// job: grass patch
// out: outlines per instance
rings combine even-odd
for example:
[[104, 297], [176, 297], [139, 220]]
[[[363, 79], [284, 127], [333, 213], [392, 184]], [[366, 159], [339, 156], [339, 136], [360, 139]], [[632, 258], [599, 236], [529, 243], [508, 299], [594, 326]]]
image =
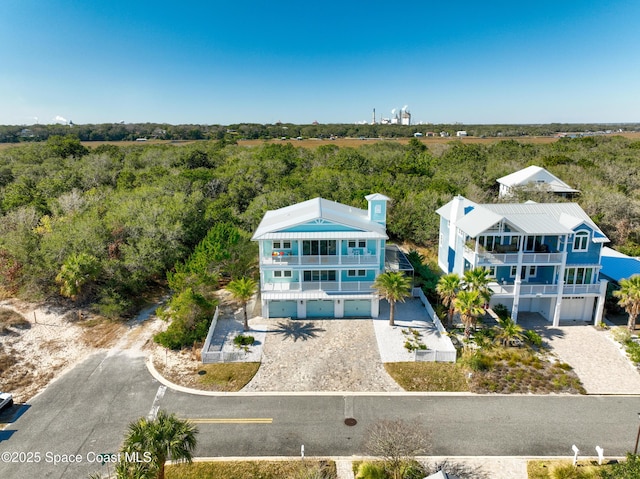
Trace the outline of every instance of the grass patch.
[[596, 461], [578, 461], [577, 465], [573, 466], [572, 461], [568, 460], [532, 460], [527, 463], [527, 475], [528, 479], [599, 479], [605, 477], [639, 477], [636, 475], [623, 475], [625, 471], [630, 464], [613, 462], [599, 466]]
[[230, 363], [208, 364], [202, 365], [194, 374], [196, 375], [198, 384], [209, 390], [231, 392], [240, 391], [256, 374], [260, 366], [260, 362], [239, 362], [237, 363]]
[[273, 461], [195, 462], [191, 464], [168, 465], [166, 469], [166, 479], [190, 479], [213, 478], [236, 479], [253, 479], [257, 478], [264, 479], [335, 479], [337, 475], [335, 461], [322, 461], [306, 460], [304, 461]]
[[440, 391], [459, 392], [469, 391], [465, 377], [464, 370], [455, 363], [423, 362], [397, 362], [395, 363], [385, 363], [384, 366], [389, 375], [402, 387], [407, 391]]

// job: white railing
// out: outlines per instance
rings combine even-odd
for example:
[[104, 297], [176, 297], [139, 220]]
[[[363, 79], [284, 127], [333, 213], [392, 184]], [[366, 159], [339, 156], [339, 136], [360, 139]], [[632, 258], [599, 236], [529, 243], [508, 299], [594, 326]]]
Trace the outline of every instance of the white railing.
[[595, 294], [600, 294], [600, 284], [575, 284], [573, 285], [565, 285], [563, 289], [563, 295], [572, 295]]
[[[534, 284], [522, 283], [520, 287], [520, 296], [533, 295], [558, 295], [558, 284]], [[579, 285], [564, 285], [563, 290], [563, 295], [571, 295], [600, 294], [600, 284], [581, 284]], [[515, 291], [515, 285], [511, 284], [501, 284], [493, 283], [489, 285], [494, 294], [505, 295], [513, 295]]]
[[266, 265], [373, 265], [378, 264], [378, 257], [375, 255], [366, 254], [364, 255], [344, 255], [340, 256], [336, 255], [281, 255], [265, 256], [261, 258], [261, 264]]
[[320, 291], [343, 292], [367, 292], [372, 293], [372, 288], [373, 282], [369, 281], [344, 281], [340, 283], [337, 281], [304, 281], [306, 282], [278, 283], [270, 283], [268, 282], [263, 284], [263, 291]]
[[[479, 266], [489, 266], [512, 265], [519, 263], [519, 253], [500, 253], [486, 252], [478, 253], [465, 246], [464, 251], [464, 257], [472, 264], [476, 264]], [[522, 253], [522, 264], [558, 264], [562, 263], [563, 257], [563, 253]]]
[[219, 362], [217, 361], [209, 361], [210, 357], [214, 353], [209, 351], [210, 345], [211, 347], [211, 342], [215, 328], [216, 327], [219, 314], [219, 309], [216, 305], [216, 309], [213, 317], [203, 346], [201, 352], [201, 359], [203, 363]]

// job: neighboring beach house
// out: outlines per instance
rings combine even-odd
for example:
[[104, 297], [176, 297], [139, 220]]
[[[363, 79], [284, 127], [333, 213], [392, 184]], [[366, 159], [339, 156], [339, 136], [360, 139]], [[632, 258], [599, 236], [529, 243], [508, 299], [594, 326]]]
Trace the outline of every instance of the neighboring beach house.
[[497, 179], [497, 181], [500, 185], [499, 190], [499, 197], [504, 198], [512, 196], [514, 188], [526, 188], [530, 187], [543, 189], [566, 198], [570, 198], [579, 193], [579, 190], [574, 189], [551, 173], [545, 169], [537, 166], [532, 165], [508, 175]]
[[372, 287], [374, 280], [385, 269], [386, 215], [388, 198], [380, 194], [367, 195], [368, 211], [320, 198], [313, 199], [272, 211], [267, 211], [252, 238], [259, 243], [260, 288], [263, 317], [285, 317], [300, 318], [323, 317], [379, 317], [379, 299]]
[[454, 272], [462, 275], [464, 271], [478, 267], [486, 267], [494, 281], [490, 285], [493, 292], [491, 306], [501, 302], [511, 310], [512, 317], [517, 320], [518, 312], [537, 312], [557, 326], [561, 320], [602, 321], [607, 281], [600, 278], [602, 244], [610, 241], [577, 203], [540, 204], [532, 202], [517, 204], [477, 204], [459, 195], [436, 211], [441, 216], [438, 258], [440, 268], [447, 273]]

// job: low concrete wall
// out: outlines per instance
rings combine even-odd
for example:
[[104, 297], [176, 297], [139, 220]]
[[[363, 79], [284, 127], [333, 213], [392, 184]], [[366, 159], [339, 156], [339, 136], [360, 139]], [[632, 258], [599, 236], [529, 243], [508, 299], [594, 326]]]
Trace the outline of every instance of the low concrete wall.
[[415, 350], [415, 361], [427, 361], [450, 362], [456, 362], [457, 352], [455, 347], [451, 341], [445, 328], [442, 324], [440, 320], [421, 289], [422, 288], [413, 288], [413, 296], [419, 298], [446, 345], [445, 349], [433, 350], [435, 349], [419, 350]]

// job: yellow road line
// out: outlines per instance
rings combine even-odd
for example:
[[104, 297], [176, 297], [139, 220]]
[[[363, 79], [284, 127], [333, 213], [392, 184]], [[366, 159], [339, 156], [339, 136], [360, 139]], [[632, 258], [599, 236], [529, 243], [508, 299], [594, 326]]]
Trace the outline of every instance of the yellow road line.
[[271, 424], [274, 420], [271, 418], [197, 418], [195, 419], [188, 419], [189, 422], [197, 424]]

